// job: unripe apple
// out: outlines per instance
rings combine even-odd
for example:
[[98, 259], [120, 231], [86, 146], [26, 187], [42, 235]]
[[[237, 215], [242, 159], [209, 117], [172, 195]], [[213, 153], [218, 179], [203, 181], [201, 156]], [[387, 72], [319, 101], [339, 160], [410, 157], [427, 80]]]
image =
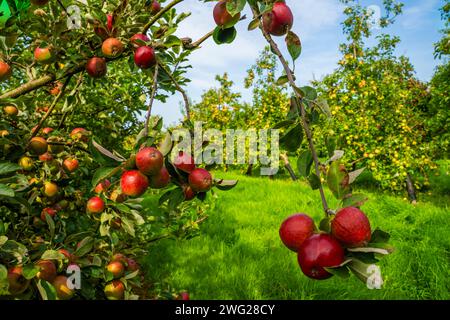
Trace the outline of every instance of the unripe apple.
[[53, 128], [47, 127], [45, 128], [43, 128], [42, 132], [46, 135], [50, 134], [53, 130]]
[[97, 184], [94, 190], [95, 193], [99, 194], [104, 192], [110, 188], [111, 182], [107, 179]]
[[177, 169], [188, 173], [192, 172], [195, 168], [195, 165], [194, 160], [192, 156], [184, 152], [180, 151], [178, 155], [175, 158], [173, 164]]
[[121, 179], [121, 188], [123, 193], [128, 196], [135, 197], [141, 196], [147, 189], [149, 184], [148, 179], [144, 174], [137, 170], [130, 170], [122, 174]]
[[74, 172], [79, 166], [78, 160], [74, 158], [68, 158], [63, 161], [63, 167], [66, 171], [70, 172]]
[[75, 128], [71, 131], [70, 135], [71, 139], [80, 141], [87, 142], [89, 138], [89, 133], [86, 129], [82, 128]]
[[185, 185], [184, 187], [183, 185], [183, 191], [185, 199], [185, 201], [189, 201], [195, 198], [196, 194], [196, 193], [189, 185]]
[[106, 75], [107, 71], [107, 66], [106, 62], [104, 58], [94, 57], [90, 59], [89, 59], [86, 65], [86, 70], [89, 75], [94, 78], [100, 78]]
[[212, 183], [212, 177], [210, 173], [206, 169], [198, 168], [196, 169], [195, 169], [190, 173], [188, 178], [189, 184], [195, 192], [205, 192], [211, 189]]
[[0, 62], [0, 82], [6, 80], [11, 77], [12, 73], [12, 70], [9, 64], [5, 62], [1, 61]]
[[353, 207], [347, 207], [339, 210], [331, 222], [331, 234], [346, 247], [361, 247], [366, 246], [370, 242], [371, 236], [371, 228], [370, 223], [367, 217], [360, 209]]
[[28, 171], [32, 170], [33, 166], [33, 160], [31, 158], [24, 156], [25, 157], [21, 157], [18, 163], [22, 168], [23, 170]]
[[17, 295], [22, 293], [28, 288], [30, 281], [23, 277], [23, 270], [21, 266], [16, 266], [9, 269], [8, 268], [7, 280], [8, 278], [9, 288], [9, 292], [13, 295]]
[[46, 215], [47, 213], [50, 217], [54, 218], [57, 212], [52, 208], [44, 208], [41, 213], [41, 215], [40, 217], [42, 221], [46, 222]]
[[164, 161], [164, 157], [160, 151], [153, 147], [145, 147], [139, 151], [136, 155], [136, 166], [143, 174], [148, 175], [153, 175], [159, 173], [163, 165]]
[[41, 6], [43, 6], [47, 4], [49, 0], [30, 0], [30, 3], [34, 5]]
[[160, 11], [161, 10], [161, 6], [159, 2], [156, 0], [151, 0], [152, 2], [150, 6], [150, 12], [153, 16], [154, 15]]
[[54, 61], [53, 57], [50, 47], [44, 48], [37, 47], [34, 52], [34, 57], [37, 62], [44, 64], [48, 64]]
[[160, 189], [166, 187], [170, 182], [170, 175], [167, 169], [163, 166], [157, 174], [150, 177], [149, 180], [150, 187], [156, 189]]
[[286, 34], [288, 30], [292, 29], [293, 21], [293, 16], [292, 12], [288, 6], [283, 2], [276, 2], [273, 6], [272, 11], [264, 14], [262, 18], [264, 30], [272, 35], [277, 36], [282, 36]]
[[7, 106], [3, 108], [4, 112], [8, 115], [11, 116], [17, 116], [18, 112], [18, 108], [14, 106]]
[[57, 275], [57, 270], [55, 265], [52, 261], [48, 260], [41, 260], [36, 263], [36, 265], [39, 269], [39, 272], [36, 274], [37, 278], [48, 281], [49, 282], [53, 281]]
[[123, 283], [119, 280], [113, 280], [105, 286], [104, 291], [105, 294], [108, 300], [120, 300], [124, 298], [125, 287]]
[[233, 16], [232, 17], [226, 8], [227, 0], [220, 0], [215, 6], [213, 12], [213, 16], [216, 24], [220, 27], [224, 29], [229, 28], [233, 26], [239, 21], [240, 17], [240, 13], [237, 14]]
[[324, 269], [326, 267], [334, 267], [340, 265], [344, 260], [344, 250], [336, 239], [327, 234], [314, 234], [303, 242], [298, 251], [298, 262], [304, 274], [311, 278], [319, 280], [330, 278], [333, 275]]
[[115, 38], [108, 38], [103, 42], [102, 47], [102, 51], [105, 56], [111, 58], [115, 57], [119, 55], [123, 52], [124, 47], [121, 41]]
[[[131, 42], [134, 48], [138, 48], [142, 46], [144, 46], [145, 45], [140, 43], [140, 42], [141, 41], [146, 42], [150, 41], [150, 39], [145, 34], [137, 33], [130, 38], [130, 42]], [[136, 40], [140, 40], [140, 41], [138, 41]]]
[[105, 205], [104, 200], [97, 196], [94, 196], [88, 200], [86, 208], [88, 213], [98, 214], [103, 212], [105, 208]]
[[119, 278], [122, 276], [123, 276], [125, 269], [124, 264], [118, 261], [112, 261], [106, 266], [106, 270], [113, 275], [114, 278]]
[[58, 299], [61, 300], [67, 300], [71, 299], [74, 295], [74, 290], [69, 288], [67, 282], [68, 282], [68, 278], [66, 276], [60, 275], [53, 280], [52, 285], [55, 287]]
[[302, 243], [314, 233], [315, 227], [314, 220], [305, 214], [296, 214], [287, 218], [281, 225], [279, 232], [280, 237], [285, 246], [291, 250], [297, 252]]
[[148, 46], [142, 46], [138, 48], [137, 48], [134, 54], [134, 59], [135, 63], [139, 68], [143, 69], [147, 69], [154, 66], [156, 63], [156, 57], [155, 52], [153, 48]]
[[44, 182], [44, 185], [42, 189], [43, 193], [45, 196], [50, 198], [56, 196], [56, 195], [58, 192], [58, 186], [54, 183], [49, 181], [45, 181], [47, 182]]
[[45, 154], [39, 155], [39, 160], [43, 162], [49, 162], [53, 160], [54, 159], [52, 155], [48, 152], [43, 153]]
[[37, 155], [40, 155], [46, 152], [47, 152], [48, 146], [46, 139], [45, 139], [41, 137], [33, 137], [30, 142], [29, 144], [29, 148], [31, 152]]

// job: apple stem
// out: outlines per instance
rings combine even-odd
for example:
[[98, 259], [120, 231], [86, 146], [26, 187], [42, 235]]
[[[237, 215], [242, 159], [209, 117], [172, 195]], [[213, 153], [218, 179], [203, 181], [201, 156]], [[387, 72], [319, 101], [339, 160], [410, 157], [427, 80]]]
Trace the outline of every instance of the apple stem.
[[[276, 54], [284, 69], [287, 77], [295, 95], [298, 103], [300, 107], [301, 117], [303, 126], [308, 142], [311, 153], [313, 158], [316, 176], [320, 179], [321, 175], [320, 168], [320, 162], [318, 158], [315, 146], [313, 141], [312, 134], [306, 115], [306, 111], [303, 102], [303, 97], [299, 93], [296, 86], [293, 73], [289, 66], [287, 62], [277, 45], [272, 38], [264, 29], [261, 25], [259, 27], [263, 35], [275, 54]], [[321, 197], [322, 204], [324, 211], [327, 216], [333, 215], [333, 211], [329, 208], [321, 181], [319, 185], [319, 190]], [[255, 19], [261, 16], [259, 9], [255, 6], [251, 6], [252, 11]]]
[[146, 118], [144, 130], [144, 136], [147, 137], [149, 132], [148, 128], [151, 115], [152, 107], [157, 90], [157, 80], [159, 68], [159, 63], [156, 63], [154, 72], [152, 89], [150, 99], [146, 116]]

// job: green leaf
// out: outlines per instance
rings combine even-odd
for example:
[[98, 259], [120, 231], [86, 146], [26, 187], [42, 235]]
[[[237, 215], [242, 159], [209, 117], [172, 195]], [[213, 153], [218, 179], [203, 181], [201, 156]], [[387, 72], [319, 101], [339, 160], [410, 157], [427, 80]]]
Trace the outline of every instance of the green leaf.
[[352, 194], [345, 196], [342, 202], [343, 203], [343, 207], [360, 207], [369, 199], [363, 194]]
[[298, 88], [303, 92], [304, 99], [305, 98], [312, 101], [317, 99], [317, 92], [313, 87], [307, 86], [306, 86]]
[[47, 250], [42, 254], [41, 259], [46, 260], [64, 260], [65, 258], [65, 256], [61, 253], [55, 250]]
[[15, 196], [15, 193], [13, 189], [8, 186], [4, 184], [0, 184], [0, 196], [13, 197]]
[[257, 19], [253, 19], [249, 24], [248, 27], [248, 31], [254, 30], [255, 29], [259, 27], [260, 23], [260, 19], [259, 18], [255, 18]]
[[297, 162], [297, 166], [300, 176], [304, 177], [308, 177], [311, 170], [311, 167], [313, 163], [313, 157], [311, 152], [308, 148], [308, 150], [303, 151], [300, 155]]
[[370, 244], [371, 243], [372, 246], [372, 243], [386, 243], [388, 242], [390, 238], [390, 234], [378, 228], [376, 230], [372, 232]]
[[17, 164], [9, 162], [0, 162], [0, 175], [3, 175], [8, 174], [19, 170], [22, 168]]
[[242, 11], [243, 11], [244, 8], [246, 4], [246, 0], [228, 0], [226, 4], [226, 8], [229, 14], [234, 17], [234, 16]]
[[296, 122], [293, 120], [285, 120], [281, 121], [274, 126], [273, 127], [272, 129], [279, 129], [288, 127], [294, 124]]
[[331, 217], [327, 216], [320, 221], [319, 226], [319, 230], [323, 231], [324, 232], [329, 233], [331, 230], [331, 223], [330, 218]]
[[321, 112], [325, 114], [328, 118], [331, 118], [332, 114], [329, 106], [327, 100], [321, 97], [319, 97], [316, 101], [316, 103]]
[[48, 282], [44, 280], [38, 280], [37, 283], [37, 287], [40, 294], [43, 300], [57, 300], [57, 296], [55, 288]]
[[104, 167], [97, 169], [93, 176], [91, 183], [92, 184], [92, 188], [94, 188], [98, 185], [97, 184], [104, 180], [108, 178], [112, 175], [114, 170], [116, 170], [116, 168], [114, 167]]
[[35, 277], [38, 272], [39, 272], [39, 268], [33, 264], [28, 264], [24, 266], [23, 269], [22, 273], [24, 277], [28, 280], [29, 280]]
[[81, 257], [90, 252], [93, 248], [94, 243], [94, 239], [90, 236], [87, 236], [81, 241], [78, 247], [74, 253], [75, 256]]
[[158, 150], [164, 155], [162, 156], [166, 156], [170, 153], [171, 149], [172, 151], [173, 143], [170, 131], [169, 133], [168, 131], [164, 136], [158, 147]]
[[45, 217], [47, 224], [48, 224], [51, 238], [53, 239], [55, 234], [55, 224], [53, 219], [49, 214], [45, 213]]
[[312, 189], [312, 190], [316, 190], [320, 188], [321, 183], [320, 179], [315, 173], [311, 173], [308, 177], [308, 181]]
[[350, 248], [346, 249], [350, 252], [351, 252], [374, 253], [382, 255], [387, 255], [393, 252], [394, 251], [394, 247], [390, 245], [384, 244], [378, 244], [372, 243], [371, 242], [370, 247]]
[[281, 147], [287, 151], [294, 152], [299, 148], [302, 142], [303, 138], [303, 129], [301, 125], [302, 124], [296, 124], [298, 125], [292, 127], [285, 133], [283, 137], [280, 138], [280, 143]]
[[333, 162], [330, 166], [327, 176], [327, 183], [329, 188], [337, 199], [342, 199], [348, 194], [350, 190], [349, 185], [349, 177], [344, 165], [337, 162]]
[[351, 262], [348, 265], [348, 266], [354, 275], [365, 284], [369, 286], [372, 285], [372, 288], [380, 288], [383, 283], [383, 280], [379, 271], [379, 269], [376, 265], [372, 264], [367, 264], [357, 259], [353, 258]]
[[229, 190], [233, 189], [237, 184], [238, 182], [238, 180], [225, 180], [221, 179], [215, 181], [215, 185], [218, 189], [226, 191]]
[[288, 51], [294, 61], [300, 56], [302, 51], [302, 47], [300, 39], [294, 32], [290, 31], [289, 31], [285, 39], [287, 45]]
[[217, 45], [225, 44], [229, 44], [233, 42], [237, 35], [237, 30], [233, 27], [225, 29], [219, 28], [221, 27], [216, 27], [213, 34], [213, 38]]
[[288, 75], [283, 75], [279, 77], [276, 82], [276, 85], [281, 86], [289, 82], [289, 80], [287, 76]]
[[7, 277], [8, 271], [6, 267], [4, 265], [0, 264], [0, 296], [5, 295], [9, 295], [9, 282]]
[[349, 184], [351, 184], [356, 181], [356, 180], [365, 169], [366, 168], [362, 168], [357, 170], [356, 170], [349, 173]]

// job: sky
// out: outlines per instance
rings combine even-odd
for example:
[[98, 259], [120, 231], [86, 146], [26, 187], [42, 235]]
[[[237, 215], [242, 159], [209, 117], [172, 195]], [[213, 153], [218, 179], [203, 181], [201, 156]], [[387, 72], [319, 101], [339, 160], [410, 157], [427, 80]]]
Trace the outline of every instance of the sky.
[[[344, 42], [341, 23], [345, 17], [342, 13], [344, 6], [337, 0], [286, 0], [295, 17], [293, 31], [300, 36], [303, 48], [302, 54], [296, 62], [297, 83], [304, 86], [313, 79], [320, 79], [335, 69], [340, 56], [338, 48], [340, 43]], [[237, 25], [238, 35], [233, 44], [216, 45], [212, 39], [208, 39], [199, 50], [194, 51], [189, 58], [192, 67], [187, 76], [192, 80], [185, 90], [193, 102], [200, 101], [202, 93], [212, 87], [218, 86], [214, 79], [217, 74], [227, 73], [235, 85], [234, 89], [243, 94], [242, 100], [251, 102], [251, 91], [244, 88], [244, 78], [249, 67], [254, 64], [259, 54], [266, 44], [259, 30], [247, 31], [248, 24], [252, 19], [248, 7], [245, 12], [248, 18]], [[397, 54], [409, 57], [415, 68], [417, 77], [424, 81], [430, 80], [436, 66], [440, 63], [434, 59], [433, 46], [441, 37], [439, 30], [443, 28], [439, 10], [446, 0], [406, 0], [403, 13], [395, 24], [382, 32], [399, 36], [402, 40], [398, 47]], [[216, 2], [202, 3], [197, 0], [186, 0], [178, 6], [179, 10], [193, 13], [190, 17], [183, 21], [176, 35], [182, 37], [191, 37], [194, 41], [216, 27], [211, 13]], [[152, 112], [163, 117], [166, 125], [178, 122], [181, 117], [180, 107], [182, 100], [181, 95], [176, 94], [163, 103], [156, 101]], [[381, 6], [381, 0], [361, 0], [362, 4], [368, 6]], [[285, 48], [284, 37], [275, 37], [281, 48]], [[374, 36], [380, 34], [380, 30], [374, 30]]]

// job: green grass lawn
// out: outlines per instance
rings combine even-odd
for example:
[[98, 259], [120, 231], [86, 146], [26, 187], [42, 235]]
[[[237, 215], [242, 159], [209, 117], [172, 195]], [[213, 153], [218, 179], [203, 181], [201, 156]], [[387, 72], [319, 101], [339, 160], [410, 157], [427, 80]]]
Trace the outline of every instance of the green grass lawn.
[[[189, 291], [192, 299], [423, 299], [450, 299], [450, 224], [449, 197], [444, 195], [429, 198], [414, 207], [403, 199], [379, 193], [366, 193], [370, 199], [362, 208], [370, 218], [373, 228], [379, 227], [391, 234], [391, 242], [397, 250], [381, 262], [385, 285], [382, 290], [370, 290], [352, 275], [348, 280], [336, 277], [323, 281], [313, 281], [303, 275], [297, 263], [296, 255], [283, 246], [278, 235], [278, 228], [283, 219], [296, 212], [307, 212], [319, 222], [322, 212], [319, 194], [303, 182], [244, 177], [236, 173], [217, 172], [217, 176], [240, 179], [238, 186], [230, 192], [219, 192], [219, 199], [209, 218], [201, 226], [201, 236], [187, 241], [164, 240], [151, 247], [146, 266], [150, 276], [168, 283], [172, 287]], [[336, 205], [331, 195], [327, 193], [331, 206]]]

